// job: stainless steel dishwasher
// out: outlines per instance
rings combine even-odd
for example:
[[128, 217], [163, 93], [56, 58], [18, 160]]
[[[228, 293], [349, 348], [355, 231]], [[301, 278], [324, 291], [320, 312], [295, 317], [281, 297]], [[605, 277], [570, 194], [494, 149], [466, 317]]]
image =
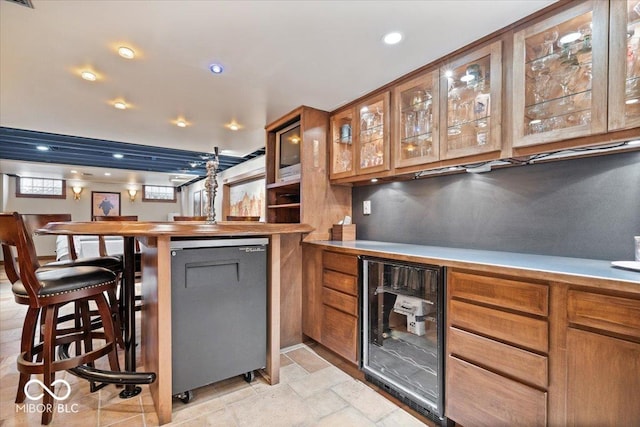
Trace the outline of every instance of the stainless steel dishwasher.
[[193, 389], [241, 374], [250, 382], [254, 377], [253, 371], [266, 366], [267, 317], [267, 249], [268, 239], [264, 238], [190, 240], [171, 240], [172, 355], [172, 393], [186, 403], [193, 398]]

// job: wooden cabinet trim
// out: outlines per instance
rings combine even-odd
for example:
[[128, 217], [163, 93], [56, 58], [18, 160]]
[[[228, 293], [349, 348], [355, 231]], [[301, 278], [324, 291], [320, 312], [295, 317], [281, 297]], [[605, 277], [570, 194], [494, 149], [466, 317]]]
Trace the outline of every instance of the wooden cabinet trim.
[[356, 363], [357, 359], [357, 318], [325, 305], [323, 305], [323, 315], [322, 344], [331, 350], [344, 357], [350, 361]]
[[358, 300], [356, 297], [345, 294], [325, 287], [322, 292], [322, 300], [323, 304], [344, 312], [353, 316], [358, 316]]
[[445, 415], [456, 422], [468, 426], [547, 426], [547, 393], [506, 378], [449, 355], [447, 359], [446, 375], [447, 383], [445, 405]]
[[333, 289], [340, 292], [354, 296], [358, 296], [358, 284], [356, 276], [349, 275], [331, 270], [324, 269], [323, 274], [323, 286]]
[[640, 341], [640, 299], [625, 298], [575, 290], [569, 290], [567, 308], [569, 324], [579, 325], [604, 331], [628, 336]]
[[451, 325], [489, 337], [538, 352], [547, 353], [549, 344], [548, 331], [548, 323], [542, 320], [489, 308], [452, 299], [449, 303], [449, 320]]
[[466, 299], [500, 307], [542, 316], [548, 316], [549, 300], [549, 289], [548, 285], [506, 278], [453, 271], [448, 274], [449, 282], [449, 292], [452, 297]]
[[542, 389], [546, 389], [548, 385], [548, 358], [540, 355], [455, 328], [449, 328], [447, 338], [447, 353], [468, 361], [499, 374], [507, 376]]
[[351, 255], [347, 255], [329, 251], [324, 251], [323, 258], [323, 264], [324, 268], [352, 275], [357, 276], [358, 272], [358, 260], [356, 256]]

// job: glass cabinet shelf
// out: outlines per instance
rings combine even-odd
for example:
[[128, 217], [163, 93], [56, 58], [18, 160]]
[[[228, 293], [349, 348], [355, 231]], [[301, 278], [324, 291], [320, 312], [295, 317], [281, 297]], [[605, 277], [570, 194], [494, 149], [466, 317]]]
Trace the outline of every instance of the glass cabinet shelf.
[[498, 41], [468, 54], [439, 71], [441, 75], [440, 85], [441, 99], [445, 102], [446, 128], [441, 131], [441, 157], [445, 159], [461, 157], [485, 153], [501, 149], [500, 120], [492, 120], [492, 117], [500, 117], [501, 112], [502, 52], [502, 43]]
[[514, 112], [513, 119], [514, 147], [541, 144], [600, 133], [606, 130], [606, 100], [608, 21], [607, 2], [587, 1], [549, 17], [514, 34], [513, 91]]
[[396, 168], [401, 168], [422, 165], [439, 160], [439, 137], [438, 133], [439, 103], [439, 91], [438, 70], [433, 70], [394, 88], [394, 111], [395, 115], [394, 140], [394, 164]]
[[357, 129], [357, 138], [355, 142], [357, 159], [356, 164], [356, 175], [362, 175], [389, 170], [390, 163], [389, 158], [390, 149], [389, 144], [389, 105], [390, 99], [389, 92], [384, 92], [365, 101], [357, 106], [355, 112], [358, 118], [356, 123]]

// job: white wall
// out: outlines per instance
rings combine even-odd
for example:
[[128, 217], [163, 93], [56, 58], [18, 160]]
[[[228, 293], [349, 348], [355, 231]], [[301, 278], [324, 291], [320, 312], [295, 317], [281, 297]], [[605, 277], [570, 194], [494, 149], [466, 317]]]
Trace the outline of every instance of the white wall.
[[[16, 178], [3, 175], [3, 180], [8, 181], [8, 188], [3, 190], [5, 202], [5, 206], [0, 206], [2, 211], [38, 214], [47, 213], [71, 213], [73, 221], [91, 221], [91, 191], [121, 192], [121, 215], [137, 215], [140, 221], [166, 221], [169, 213], [180, 213], [184, 193], [177, 193], [177, 202], [142, 202], [142, 194], [139, 190], [134, 202], [130, 202], [128, 192], [124, 185], [100, 183], [89, 183], [83, 190], [79, 200], [75, 200], [71, 188], [67, 188], [67, 199], [50, 199], [15, 197]], [[55, 255], [55, 236], [39, 236], [35, 238], [36, 250], [39, 256], [50, 256]]]
[[[228, 180], [233, 180], [234, 177], [265, 168], [265, 156], [260, 156], [228, 169], [218, 174], [217, 178], [218, 186], [215, 203], [216, 220], [221, 221], [225, 219], [222, 218], [223, 196], [223, 185]], [[193, 193], [204, 189], [204, 179], [182, 190], [186, 200], [183, 206], [183, 212], [187, 215], [194, 215], [193, 210]]]

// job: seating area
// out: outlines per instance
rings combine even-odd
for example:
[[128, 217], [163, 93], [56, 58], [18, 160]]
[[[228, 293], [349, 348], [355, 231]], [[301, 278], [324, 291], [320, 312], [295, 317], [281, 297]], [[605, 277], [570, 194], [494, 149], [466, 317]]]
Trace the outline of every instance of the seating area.
[[[110, 371], [120, 372], [116, 342], [121, 332], [113, 320], [117, 315], [116, 300], [108, 301], [104, 294], [114, 297], [118, 278], [117, 272], [95, 265], [108, 260], [98, 259], [93, 263], [71, 261], [60, 263], [48, 268], [41, 268], [32, 238], [32, 231], [19, 213], [0, 213], [0, 243], [3, 249], [5, 271], [12, 284], [15, 303], [28, 306], [21, 334], [20, 353], [17, 359], [17, 366], [20, 374], [16, 392], [15, 403], [20, 404], [25, 401], [32, 376], [37, 374], [42, 376], [41, 384], [44, 390], [53, 390], [56, 383], [56, 372], [73, 369], [83, 365], [93, 366], [95, 360], [108, 355]], [[54, 412], [54, 393], [42, 393], [42, 424], [50, 424]], [[66, 318], [58, 317], [61, 309], [69, 303], [75, 304], [74, 325], [65, 328], [60, 325]], [[92, 328], [90, 301], [96, 304], [102, 332]], [[105, 341], [100, 347], [94, 348], [95, 339]], [[68, 356], [70, 345], [74, 348], [75, 356]], [[30, 220], [35, 224], [38, 218], [31, 216]], [[16, 250], [17, 266], [12, 251]]]

